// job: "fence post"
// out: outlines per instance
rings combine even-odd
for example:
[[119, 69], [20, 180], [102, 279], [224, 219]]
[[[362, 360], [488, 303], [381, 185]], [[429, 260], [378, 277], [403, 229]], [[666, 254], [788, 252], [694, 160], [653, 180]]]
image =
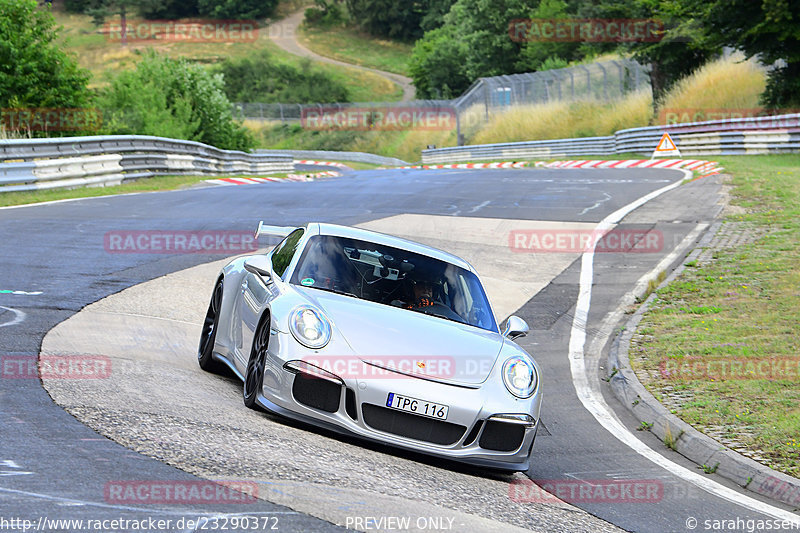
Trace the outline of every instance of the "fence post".
[[569, 73], [570, 77], [571, 98], [573, 101], [575, 98], [575, 91], [574, 74], [572, 70], [571, 69]]
[[461, 129], [460, 114], [458, 109], [457, 108], [453, 108], [455, 112], [456, 117], [457, 131], [457, 146], [463, 146], [464, 142], [463, 143], [464, 139], [462, 138]]
[[607, 72], [606, 70], [601, 63], [598, 62], [597, 65], [602, 71], [603, 75], [603, 95], [605, 100], [608, 100], [608, 87]]
[[488, 124], [489, 118], [489, 102], [488, 83], [483, 79], [480, 80], [484, 88], [484, 93], [485, 115], [485, 119]]
[[589, 69], [584, 65], [579, 65], [577, 66], [581, 68], [586, 72], [587, 80], [587, 91], [589, 95], [593, 95], [593, 92], [591, 80], [591, 73]]

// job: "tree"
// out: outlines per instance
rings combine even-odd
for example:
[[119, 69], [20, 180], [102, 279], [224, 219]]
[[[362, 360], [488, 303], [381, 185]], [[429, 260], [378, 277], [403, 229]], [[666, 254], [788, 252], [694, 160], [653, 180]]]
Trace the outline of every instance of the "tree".
[[701, 20], [710, 46], [731, 46], [743, 50], [748, 57], [758, 56], [761, 61], [769, 65], [780, 61], [784, 62], [771, 71], [762, 101], [767, 107], [800, 106], [800, 13], [795, 2], [788, 0], [681, 0], [687, 11], [696, 12]]
[[632, 43], [626, 47], [633, 52], [634, 59], [651, 65], [651, 80], [654, 98], [657, 101], [664, 96], [674, 83], [690, 74], [721, 53], [721, 46], [707, 39], [707, 22], [684, 0], [678, 0], [666, 3], [661, 0], [635, 0], [629, 10], [630, 16], [637, 18], [655, 19], [663, 23], [664, 31], [662, 38], [657, 41]]
[[414, 83], [417, 98], [449, 99], [454, 98], [461, 94], [473, 81], [466, 72], [465, 67], [468, 53], [467, 46], [458, 38], [457, 29], [453, 26], [444, 26], [428, 32], [415, 44], [409, 64], [409, 71]]
[[423, 31], [436, 28], [442, 24], [444, 15], [448, 12], [455, 0], [412, 0], [399, 2], [395, 0], [346, 0], [346, 5], [352, 21], [366, 31], [374, 35], [404, 40], [413, 40], [422, 36]]
[[122, 46], [127, 46], [127, 15], [139, 6], [140, 0], [87, 0], [84, 6], [84, 13], [92, 16], [96, 25], [100, 25], [108, 18], [115, 15], [120, 15], [120, 26], [121, 36], [120, 41]]
[[74, 58], [60, 50], [56, 41], [58, 35], [54, 18], [50, 12], [38, 7], [36, 0], [0, 0], [0, 108], [43, 107], [75, 108], [85, 106], [90, 100], [90, 94], [87, 88], [89, 73], [79, 68]]
[[476, 78], [517, 72], [521, 43], [512, 40], [509, 34], [509, 21], [529, 17], [529, 2], [525, 0], [458, 0], [444, 18], [444, 23], [441, 27], [427, 33], [415, 45], [410, 63], [410, 70], [419, 98], [447, 98], [461, 94]]
[[223, 91], [224, 82], [221, 74], [213, 74], [203, 67], [183, 59], [172, 59], [150, 52], [138, 63], [135, 71], [122, 72], [100, 96], [99, 103], [104, 114], [107, 134], [143, 134], [179, 138], [203, 142], [220, 148], [246, 150], [253, 148], [253, 140], [246, 130], [233, 119], [231, 103]]
[[202, 16], [224, 19], [258, 19], [268, 17], [272, 15], [278, 3], [278, 0], [197, 0], [198, 13]]
[[[517, 71], [534, 71], [541, 70], [543, 64], [565, 66], [570, 61], [582, 58], [584, 54], [579, 53], [582, 43], [575, 41], [562, 41], [540, 42], [531, 40], [521, 44], [522, 48], [516, 66]], [[576, 17], [568, 11], [568, 4], [562, 0], [542, 0], [539, 4], [531, 13], [531, 18], [535, 20], [561, 20]]]
[[304, 59], [299, 68], [273, 61], [268, 51], [264, 50], [254, 55], [236, 59], [227, 59], [220, 64], [219, 71], [224, 75], [226, 95], [234, 102], [292, 103], [349, 102], [349, 95], [346, 87], [322, 71], [313, 67], [310, 61]]

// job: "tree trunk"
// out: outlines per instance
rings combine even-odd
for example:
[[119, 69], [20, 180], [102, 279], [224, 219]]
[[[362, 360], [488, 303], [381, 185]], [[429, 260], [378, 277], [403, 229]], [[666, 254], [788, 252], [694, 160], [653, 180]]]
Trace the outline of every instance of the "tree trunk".
[[125, 47], [128, 43], [127, 42], [127, 20], [126, 7], [122, 6], [120, 14], [121, 22], [121, 46]]

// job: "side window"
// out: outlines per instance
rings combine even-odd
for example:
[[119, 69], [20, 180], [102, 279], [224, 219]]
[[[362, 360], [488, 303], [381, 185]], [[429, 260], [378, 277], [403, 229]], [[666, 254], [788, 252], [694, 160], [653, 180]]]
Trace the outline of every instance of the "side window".
[[290, 263], [297, 249], [299, 243], [305, 231], [301, 228], [293, 232], [288, 236], [278, 246], [272, 256], [272, 265], [275, 273], [282, 278]]

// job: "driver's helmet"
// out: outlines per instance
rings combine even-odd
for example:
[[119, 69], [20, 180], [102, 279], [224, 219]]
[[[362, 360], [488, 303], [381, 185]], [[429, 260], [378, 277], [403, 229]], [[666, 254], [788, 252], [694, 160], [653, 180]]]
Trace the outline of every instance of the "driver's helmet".
[[437, 283], [427, 278], [409, 278], [410, 290], [410, 301], [412, 307], [428, 307], [437, 303], [441, 303], [439, 295], [440, 291]]

